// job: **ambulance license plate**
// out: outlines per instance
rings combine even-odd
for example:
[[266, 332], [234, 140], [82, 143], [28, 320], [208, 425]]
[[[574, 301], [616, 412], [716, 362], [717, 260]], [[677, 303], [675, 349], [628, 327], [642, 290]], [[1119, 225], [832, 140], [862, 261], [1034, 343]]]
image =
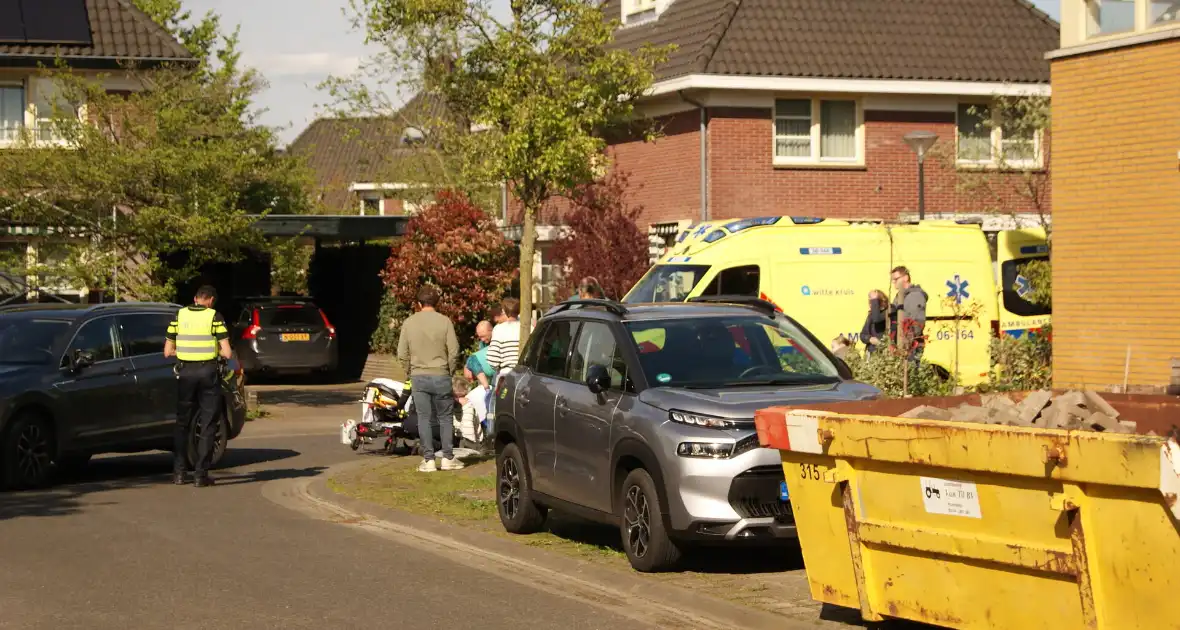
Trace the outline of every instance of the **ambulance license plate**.
[[285, 334], [281, 334], [280, 337], [282, 342], [302, 341], [309, 341], [310, 337], [309, 333], [289, 333]]

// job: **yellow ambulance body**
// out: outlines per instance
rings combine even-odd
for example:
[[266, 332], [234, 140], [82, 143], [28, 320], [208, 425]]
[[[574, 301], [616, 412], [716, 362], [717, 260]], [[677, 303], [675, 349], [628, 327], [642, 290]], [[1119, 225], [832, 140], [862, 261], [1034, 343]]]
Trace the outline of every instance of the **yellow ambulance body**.
[[[985, 380], [988, 374], [990, 338], [1001, 329], [1016, 336], [1048, 323], [1048, 312], [1020, 299], [1030, 287], [1020, 272], [1021, 260], [1047, 255], [1044, 230], [1019, 230], [1001, 233], [996, 240], [997, 256], [993, 258], [987, 238], [979, 226], [945, 221], [924, 221], [913, 224], [851, 224], [845, 221], [804, 217], [765, 217], [707, 222], [690, 228], [624, 298], [627, 303], [679, 301], [702, 295], [749, 295], [769, 300], [802, 324], [826, 344], [841, 335], [857, 340], [869, 311], [868, 293], [875, 288], [894, 298], [889, 272], [896, 266], [907, 266], [913, 282], [928, 294], [925, 359], [968, 386]], [[1007, 277], [1008, 285], [997, 285]]]

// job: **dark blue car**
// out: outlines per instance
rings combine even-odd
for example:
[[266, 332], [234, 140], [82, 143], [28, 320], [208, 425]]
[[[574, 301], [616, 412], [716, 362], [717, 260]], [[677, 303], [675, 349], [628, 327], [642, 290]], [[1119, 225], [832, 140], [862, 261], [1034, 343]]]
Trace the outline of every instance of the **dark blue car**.
[[[119, 303], [96, 305], [64, 305], [34, 304], [0, 307], [0, 488], [28, 488], [47, 484], [56, 472], [74, 471], [84, 466], [93, 454], [124, 453], [172, 449], [177, 405], [175, 359], [163, 357], [164, 334], [179, 305], [152, 303]], [[233, 360], [224, 381], [225, 405], [218, 427], [214, 463], [221, 459], [228, 442], [239, 434], [245, 422], [246, 410], [240, 366]], [[195, 444], [190, 439], [189, 458], [194, 458]]]

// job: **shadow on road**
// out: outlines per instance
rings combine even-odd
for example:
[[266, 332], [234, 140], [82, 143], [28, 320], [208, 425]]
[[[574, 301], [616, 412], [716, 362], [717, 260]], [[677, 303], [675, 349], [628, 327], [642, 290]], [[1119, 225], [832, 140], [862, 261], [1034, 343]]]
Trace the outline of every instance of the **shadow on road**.
[[[108, 491], [134, 489], [168, 484], [172, 468], [171, 453], [158, 452], [95, 459], [79, 474], [58, 480], [56, 485], [43, 490], [18, 492], [0, 492], [0, 521], [21, 517], [43, 517], [64, 516], [78, 513], [88, 506], [113, 504], [87, 498], [84, 505], [82, 498]], [[293, 469], [272, 469], [236, 474], [217, 473], [225, 470], [284, 460], [298, 456], [300, 452], [288, 449], [246, 448], [230, 448], [213, 474], [219, 481], [224, 478], [231, 484], [320, 474], [323, 468]]]
[[320, 466], [297, 469], [267, 469], [238, 474], [223, 475], [213, 474], [218, 486], [227, 485], [234, 485], [277, 480], [282, 479], [291, 479], [311, 477], [319, 475], [328, 468]]
[[321, 388], [313, 389], [294, 387], [285, 388], [258, 390], [258, 400], [261, 405], [277, 405], [284, 404], [297, 405], [303, 407], [323, 407], [350, 404], [358, 402], [362, 394], [359, 387], [355, 388], [327, 389]]

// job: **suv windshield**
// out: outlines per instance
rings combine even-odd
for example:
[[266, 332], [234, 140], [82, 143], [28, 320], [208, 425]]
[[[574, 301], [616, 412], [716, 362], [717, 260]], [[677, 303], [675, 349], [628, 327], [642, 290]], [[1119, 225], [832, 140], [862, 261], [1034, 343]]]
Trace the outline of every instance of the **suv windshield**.
[[56, 358], [53, 353], [53, 349], [61, 336], [69, 330], [70, 322], [63, 320], [24, 318], [0, 318], [0, 364], [39, 365], [50, 363]]
[[641, 368], [651, 386], [703, 388], [768, 385], [834, 383], [840, 380], [838, 369], [808, 336], [787, 320], [755, 315], [738, 315], [726, 317], [697, 317], [674, 320], [638, 321], [625, 323], [638, 349]]
[[685, 301], [693, 289], [703, 278], [710, 267], [703, 265], [670, 265], [655, 265], [636, 285], [624, 299], [624, 303], [637, 303], [680, 302]]

